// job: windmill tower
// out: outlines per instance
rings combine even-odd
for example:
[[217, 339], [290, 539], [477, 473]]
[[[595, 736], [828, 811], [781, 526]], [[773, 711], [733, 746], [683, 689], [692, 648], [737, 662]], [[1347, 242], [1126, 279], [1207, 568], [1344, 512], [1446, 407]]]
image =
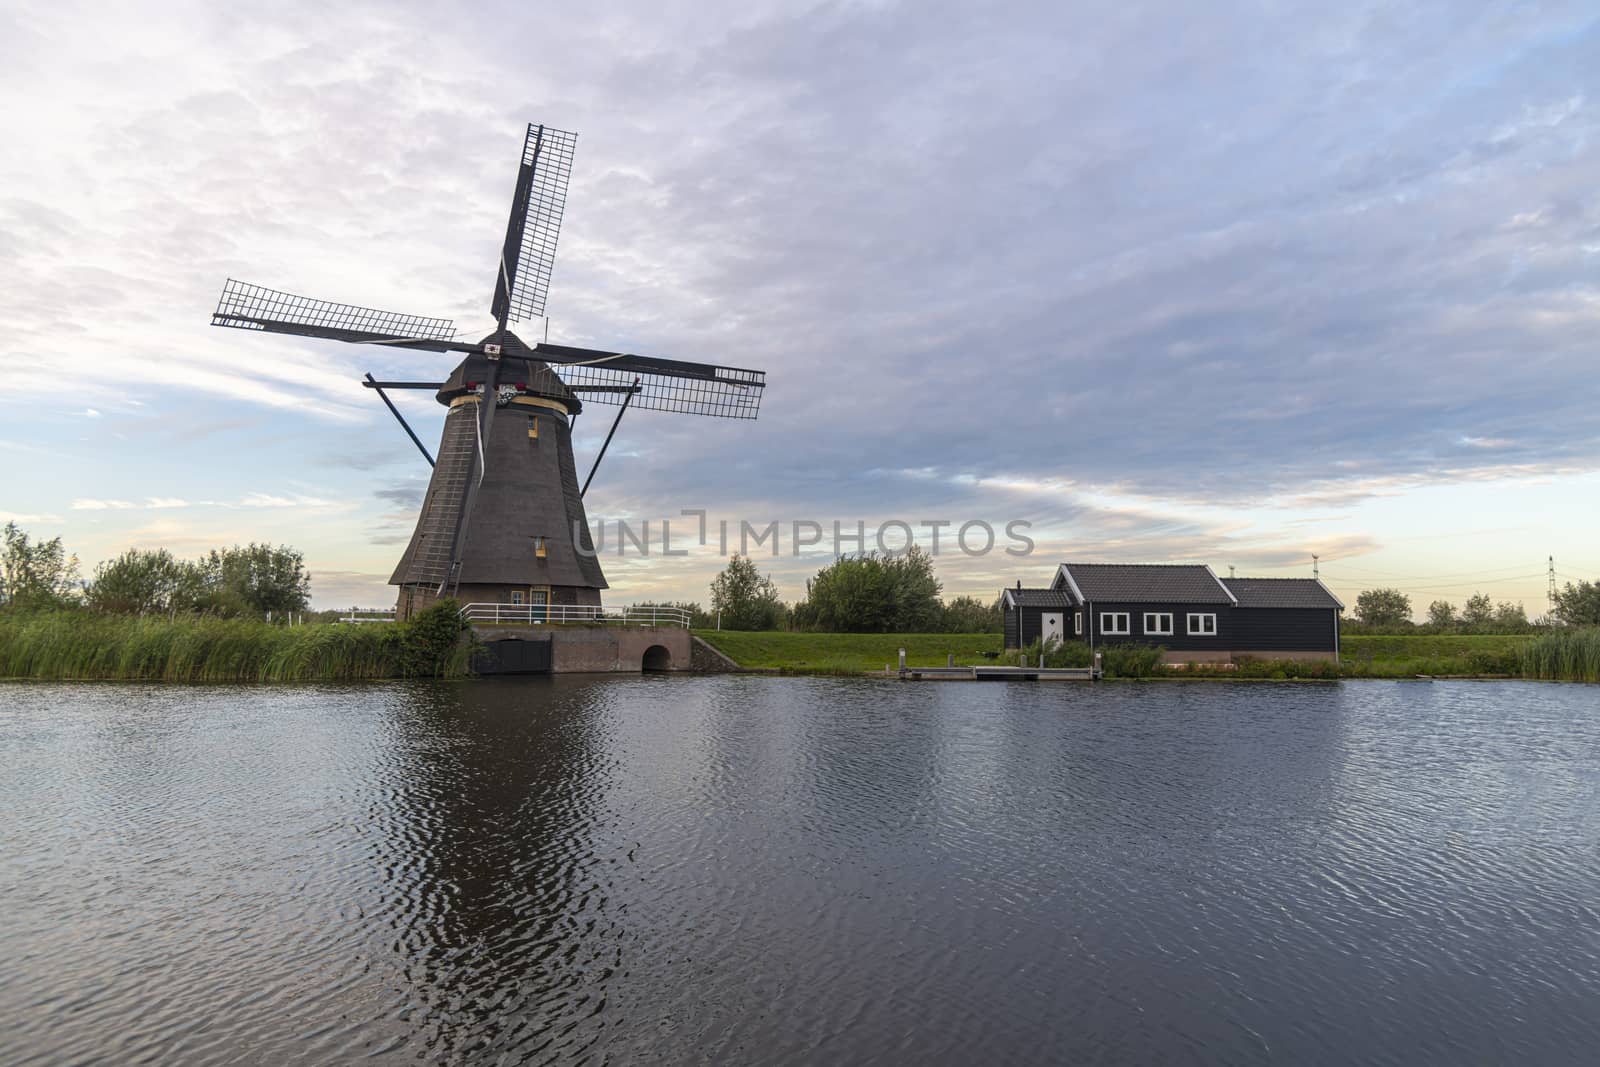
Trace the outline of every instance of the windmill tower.
[[[543, 343], [527, 344], [508, 329], [510, 323], [543, 316], [576, 140], [574, 133], [530, 124], [525, 141], [490, 308], [497, 327], [480, 341], [459, 340], [453, 322], [307, 298], [228, 279], [211, 322], [215, 325], [465, 356], [443, 382], [381, 381], [368, 374], [363, 384], [375, 390], [434, 469], [412, 538], [389, 582], [399, 587], [398, 614], [403, 619], [445, 595], [480, 604], [597, 607], [606, 584], [588, 529], [572, 446], [571, 426], [586, 402], [619, 405], [612, 432], [628, 408], [753, 420], [758, 412], [766, 375], [759, 371]], [[436, 461], [386, 395], [387, 389], [431, 389], [447, 412]]]

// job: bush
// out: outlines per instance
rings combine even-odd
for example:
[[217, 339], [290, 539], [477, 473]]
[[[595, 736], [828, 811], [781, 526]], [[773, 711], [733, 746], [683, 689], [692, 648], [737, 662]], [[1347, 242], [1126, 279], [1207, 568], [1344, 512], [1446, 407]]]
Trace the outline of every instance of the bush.
[[399, 643], [399, 670], [404, 677], [439, 677], [466, 673], [471, 651], [469, 641], [463, 641], [463, 635], [470, 630], [470, 625], [461, 617], [459, 603], [447, 597], [419, 612], [403, 625]]
[[1102, 667], [1105, 675], [1111, 677], [1149, 677], [1159, 672], [1165, 648], [1130, 644], [1104, 646], [1098, 650], [1102, 653]]

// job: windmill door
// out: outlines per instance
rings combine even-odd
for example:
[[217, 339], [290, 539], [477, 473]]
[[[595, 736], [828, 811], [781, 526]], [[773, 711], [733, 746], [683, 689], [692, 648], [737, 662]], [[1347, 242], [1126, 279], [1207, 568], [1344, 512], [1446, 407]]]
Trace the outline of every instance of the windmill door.
[[541, 622], [547, 620], [549, 595], [548, 589], [537, 588], [529, 591], [530, 621]]
[[1047, 647], [1052, 643], [1061, 643], [1064, 639], [1064, 612], [1046, 612], [1041, 614], [1041, 646]]

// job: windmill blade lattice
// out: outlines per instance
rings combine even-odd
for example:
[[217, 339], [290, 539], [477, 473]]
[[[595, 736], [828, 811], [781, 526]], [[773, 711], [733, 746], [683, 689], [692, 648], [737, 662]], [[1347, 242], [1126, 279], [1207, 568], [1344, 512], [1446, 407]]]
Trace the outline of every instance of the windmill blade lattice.
[[492, 312], [498, 322], [513, 322], [543, 316], [570, 177], [577, 134], [531, 123], [527, 132], [492, 301]]
[[558, 366], [554, 368], [567, 385], [587, 403], [621, 404], [632, 393], [632, 408], [738, 419], [757, 419], [765, 382], [764, 372], [716, 366], [714, 376], [682, 376], [645, 370], [623, 369], [601, 364]]
[[[456, 336], [453, 320], [404, 314], [311, 298], [228, 279], [212, 317], [212, 325], [327, 338], [360, 343], [416, 342], [449, 342]], [[445, 345], [426, 345], [447, 351]]]

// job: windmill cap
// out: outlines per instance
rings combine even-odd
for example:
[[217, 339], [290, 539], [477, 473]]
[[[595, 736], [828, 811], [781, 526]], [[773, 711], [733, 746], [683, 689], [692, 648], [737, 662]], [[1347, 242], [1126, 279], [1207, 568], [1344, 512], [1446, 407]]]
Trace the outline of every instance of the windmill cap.
[[[549, 365], [535, 357], [531, 349], [512, 333], [508, 332], [502, 337], [495, 333], [485, 337], [481, 343], [500, 343], [502, 347], [496, 377], [497, 385], [518, 387], [523, 393], [556, 401], [566, 408], [569, 414], [575, 414], [583, 408], [581, 402]], [[437, 392], [436, 399], [446, 406], [458, 397], [468, 394], [488, 379], [491, 367], [490, 357], [480, 353], [472, 353], [455, 368]]]

